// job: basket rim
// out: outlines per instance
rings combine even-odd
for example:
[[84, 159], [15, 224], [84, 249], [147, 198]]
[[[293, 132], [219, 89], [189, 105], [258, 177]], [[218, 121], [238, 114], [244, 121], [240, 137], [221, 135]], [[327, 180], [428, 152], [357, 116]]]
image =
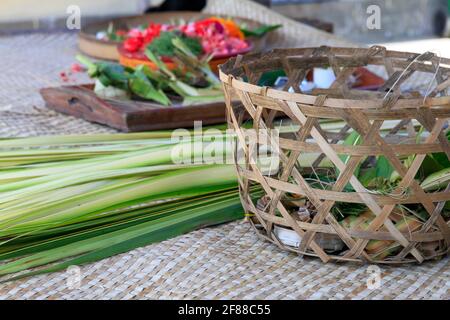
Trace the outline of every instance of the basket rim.
[[[235, 89], [249, 93], [266, 96], [266, 97], [285, 100], [308, 105], [313, 105], [318, 95], [299, 93], [295, 93], [249, 83], [234, 76], [232, 73], [241, 68], [248, 61], [272, 58], [279, 53], [290, 53], [298, 55], [308, 51], [320, 48], [328, 48], [333, 52], [342, 52], [348, 55], [356, 53], [368, 52], [371, 48], [333, 47], [307, 47], [303, 48], [296, 48], [274, 49], [265, 53], [256, 53], [243, 56], [242, 55], [229, 59], [225, 64], [219, 65], [219, 79], [226, 85], [230, 86]], [[397, 101], [392, 107], [393, 110], [400, 109], [434, 108], [438, 107], [448, 113], [450, 118], [450, 96], [416, 98], [400, 96]], [[328, 97], [321, 107], [349, 109], [353, 108], [358, 109], [382, 109], [384, 99], [380, 98], [368, 99], [344, 98]], [[386, 57], [406, 59], [418, 54], [417, 53], [387, 50], [383, 47], [378, 46]], [[446, 70], [450, 75], [450, 59], [433, 56], [438, 59], [440, 64], [448, 65], [448, 67], [439, 66], [441, 70]], [[421, 61], [415, 62], [424, 65], [426, 64]]]

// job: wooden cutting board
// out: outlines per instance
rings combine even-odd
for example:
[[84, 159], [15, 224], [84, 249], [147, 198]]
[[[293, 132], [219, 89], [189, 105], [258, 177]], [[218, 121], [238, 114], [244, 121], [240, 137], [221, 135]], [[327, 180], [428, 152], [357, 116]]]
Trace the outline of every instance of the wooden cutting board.
[[48, 108], [52, 109], [58, 112], [84, 119], [88, 121], [106, 125], [124, 132], [132, 132], [193, 127], [195, 121], [202, 121], [202, 125], [211, 125], [225, 122], [225, 107], [224, 102], [203, 104], [192, 106], [187, 106], [173, 105], [168, 107], [148, 102], [126, 101], [103, 99], [99, 98], [93, 91], [93, 85], [78, 85], [76, 86], [65, 86], [41, 89], [40, 92]]

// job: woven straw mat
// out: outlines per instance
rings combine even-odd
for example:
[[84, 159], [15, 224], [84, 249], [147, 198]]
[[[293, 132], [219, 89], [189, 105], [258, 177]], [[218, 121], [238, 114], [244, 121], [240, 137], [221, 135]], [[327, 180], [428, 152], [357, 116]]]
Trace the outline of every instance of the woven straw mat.
[[[238, 299], [450, 299], [450, 268], [448, 259], [416, 265], [371, 267], [352, 264], [322, 264], [318, 259], [304, 258], [279, 250], [276, 246], [259, 240], [245, 221], [239, 221], [211, 228], [207, 228], [80, 267], [80, 281], [74, 284], [69, 281], [71, 273], [61, 272], [39, 276], [0, 285], [0, 299]], [[73, 62], [76, 51], [76, 35], [69, 33], [34, 34], [0, 37], [0, 59], [2, 66], [0, 77], [0, 137], [115, 132], [108, 128], [58, 114], [45, 108], [38, 92], [39, 88], [61, 84], [59, 73], [68, 69]], [[347, 43], [331, 36], [291, 21], [255, 4], [241, 0], [238, 11], [236, 1], [215, 1], [210, 1], [206, 10], [212, 13], [244, 16], [266, 22], [284, 24], [284, 40], [275, 44], [281, 46], [347, 45]], [[78, 83], [89, 82], [85, 74], [72, 75], [70, 81]], [[380, 274], [379, 281], [371, 282], [378, 270]]]

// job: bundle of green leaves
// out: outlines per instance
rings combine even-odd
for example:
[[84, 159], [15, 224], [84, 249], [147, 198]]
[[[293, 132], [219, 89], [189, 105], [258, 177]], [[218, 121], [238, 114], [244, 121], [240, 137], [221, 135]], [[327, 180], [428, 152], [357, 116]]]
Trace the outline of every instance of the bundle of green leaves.
[[190, 37], [185, 36], [183, 33], [174, 31], [167, 31], [161, 33], [159, 37], [156, 38], [146, 47], [150, 50], [157, 56], [174, 57], [177, 49], [173, 42], [173, 40], [178, 38], [195, 56], [200, 56], [203, 51], [201, 43], [198, 38]]

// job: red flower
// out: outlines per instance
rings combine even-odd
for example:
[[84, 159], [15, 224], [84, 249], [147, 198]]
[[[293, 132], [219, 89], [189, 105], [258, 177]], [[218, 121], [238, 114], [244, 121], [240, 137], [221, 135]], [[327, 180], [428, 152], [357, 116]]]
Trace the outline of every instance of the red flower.
[[144, 32], [144, 41], [143, 39], [144, 44], [150, 43], [152, 40], [160, 35], [162, 27], [162, 25], [158, 24], [150, 24], [146, 30]]
[[124, 41], [124, 49], [129, 52], [137, 52], [142, 46], [144, 42], [143, 43], [143, 38], [137, 37], [136, 38], [130, 37]]

